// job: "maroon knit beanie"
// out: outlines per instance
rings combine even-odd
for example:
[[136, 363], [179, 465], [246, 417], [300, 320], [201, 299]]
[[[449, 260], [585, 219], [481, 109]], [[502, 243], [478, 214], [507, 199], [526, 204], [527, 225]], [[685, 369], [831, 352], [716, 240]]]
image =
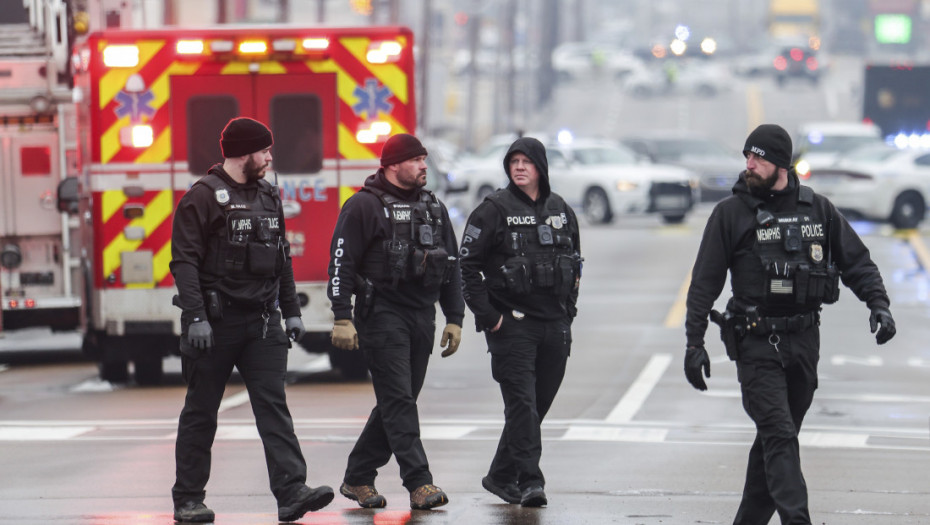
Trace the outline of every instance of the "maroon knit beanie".
[[415, 157], [427, 155], [427, 151], [420, 141], [415, 136], [408, 134], [397, 134], [389, 138], [384, 144], [381, 155], [381, 166], [384, 167], [400, 163]]
[[230, 120], [222, 131], [220, 143], [224, 158], [242, 157], [265, 149], [273, 144], [272, 132], [262, 123], [247, 117], [241, 117]]

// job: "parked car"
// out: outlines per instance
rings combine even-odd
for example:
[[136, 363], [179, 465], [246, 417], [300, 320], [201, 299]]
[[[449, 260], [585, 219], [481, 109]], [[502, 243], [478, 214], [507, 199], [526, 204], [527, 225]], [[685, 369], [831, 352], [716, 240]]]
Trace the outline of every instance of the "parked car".
[[[692, 172], [681, 167], [651, 163], [637, 157], [636, 153], [617, 142], [597, 139], [576, 139], [567, 144], [551, 144], [546, 146], [550, 153], [550, 182], [553, 190], [561, 195], [567, 202], [578, 210], [592, 223], [610, 223], [616, 215], [626, 214], [658, 213], [666, 223], [681, 223], [699, 199], [699, 191], [696, 177]], [[552, 171], [554, 153], [561, 153], [567, 163], [567, 170], [559, 169], [559, 159], [555, 162], [557, 169]]]
[[848, 214], [874, 220], [887, 220], [897, 228], [916, 228], [926, 216], [927, 203], [930, 196], [930, 149], [900, 149], [886, 145], [874, 145], [857, 149], [845, 155], [832, 166], [812, 169], [802, 180], [816, 191], [827, 197], [840, 209]]
[[[616, 142], [596, 139], [577, 139], [568, 145], [545, 140], [543, 135], [535, 135], [546, 144], [551, 188], [561, 196], [591, 223], [610, 223], [617, 215], [657, 213], [668, 223], [682, 222], [699, 198], [697, 180], [693, 173], [680, 167], [654, 164], [640, 158], [632, 151]], [[503, 159], [515, 136], [495, 137], [481, 155], [463, 160], [449, 177], [468, 181], [468, 193], [475, 207], [488, 194], [506, 185], [508, 181], [503, 169]]]
[[642, 60], [629, 53], [611, 46], [586, 42], [567, 42], [554, 49], [551, 58], [553, 67], [560, 79], [567, 80], [582, 78], [589, 75], [602, 72], [615, 77], [620, 78], [642, 68], [643, 64]]
[[716, 140], [697, 135], [671, 131], [666, 131], [624, 138], [620, 141], [632, 150], [656, 163], [675, 165], [689, 169], [697, 174], [700, 186], [701, 201], [715, 202], [731, 194], [731, 190], [737, 179], [739, 174], [745, 167], [745, 160], [739, 152], [732, 150]]
[[843, 154], [863, 146], [884, 144], [879, 127], [872, 124], [861, 122], [810, 122], [799, 125], [793, 140], [794, 152], [794, 164], [799, 175], [803, 176], [812, 169], [827, 167], [839, 160]]

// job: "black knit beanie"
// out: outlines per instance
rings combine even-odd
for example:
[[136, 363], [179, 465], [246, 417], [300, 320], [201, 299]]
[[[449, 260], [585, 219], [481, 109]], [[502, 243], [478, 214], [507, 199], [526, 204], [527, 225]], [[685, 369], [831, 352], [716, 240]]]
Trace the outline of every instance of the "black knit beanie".
[[222, 131], [220, 143], [224, 158], [242, 157], [265, 149], [273, 144], [272, 132], [262, 123], [247, 117], [241, 117], [230, 120]]
[[792, 155], [792, 142], [790, 136], [781, 126], [774, 124], [762, 124], [750, 133], [746, 140], [743, 150], [744, 156], [753, 153], [781, 168], [790, 168]]
[[408, 134], [397, 134], [389, 138], [384, 144], [381, 155], [381, 166], [384, 167], [400, 163], [415, 157], [427, 155], [427, 151], [420, 141], [415, 136]]

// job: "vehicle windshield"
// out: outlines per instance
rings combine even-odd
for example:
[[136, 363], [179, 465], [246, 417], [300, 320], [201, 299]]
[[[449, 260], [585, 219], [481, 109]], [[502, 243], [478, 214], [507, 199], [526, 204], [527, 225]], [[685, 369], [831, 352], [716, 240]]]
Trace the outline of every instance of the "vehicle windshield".
[[872, 147], [860, 148], [849, 152], [844, 160], [851, 162], [882, 162], [891, 158], [901, 152], [896, 148], [882, 146], [884, 147]]
[[574, 158], [579, 164], [586, 165], [617, 164], [636, 164], [636, 157], [632, 152], [619, 148], [597, 147], [586, 147], [584, 148], [574, 148]]
[[820, 135], [818, 136], [809, 136], [807, 143], [803, 149], [808, 152], [821, 153], [844, 153], [863, 146], [874, 144], [881, 139], [871, 136], [840, 136]]

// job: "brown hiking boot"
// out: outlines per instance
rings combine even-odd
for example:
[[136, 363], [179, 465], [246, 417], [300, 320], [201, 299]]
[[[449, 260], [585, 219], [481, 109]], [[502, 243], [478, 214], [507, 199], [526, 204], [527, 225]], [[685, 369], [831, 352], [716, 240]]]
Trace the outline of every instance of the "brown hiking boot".
[[412, 492], [410, 496], [410, 505], [412, 509], [419, 510], [427, 510], [447, 504], [449, 500], [446, 494], [437, 486], [430, 484], [426, 484], [419, 487]]
[[350, 486], [344, 482], [339, 489], [340, 493], [347, 498], [358, 502], [359, 506], [363, 508], [382, 508], [386, 506], [386, 498], [378, 493], [373, 485]]

